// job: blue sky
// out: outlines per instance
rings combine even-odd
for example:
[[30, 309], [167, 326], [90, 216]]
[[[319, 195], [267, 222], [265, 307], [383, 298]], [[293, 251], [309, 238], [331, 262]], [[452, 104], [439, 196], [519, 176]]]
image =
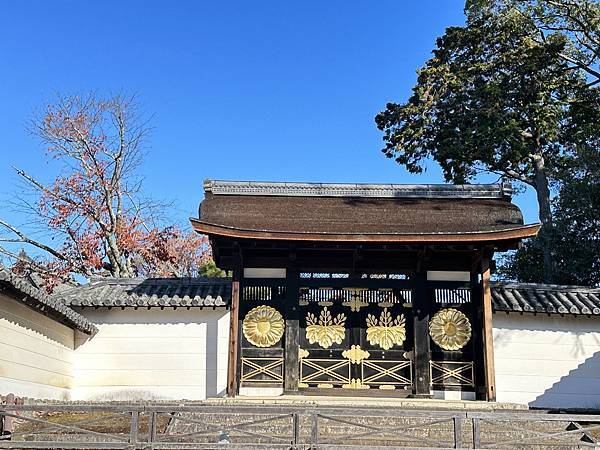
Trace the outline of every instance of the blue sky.
[[[140, 173], [146, 178], [145, 191], [156, 199], [173, 200], [172, 221], [185, 224], [189, 216], [196, 215], [204, 178], [304, 181], [423, 183], [443, 182], [440, 171], [433, 163], [424, 175], [411, 175], [381, 154], [381, 136], [372, 119], [389, 102], [407, 99], [419, 68], [428, 58], [436, 40], [446, 27], [463, 23], [463, 0], [295, 1], [220, 1], [204, 2], [110, 1], [94, 2], [58, 1], [4, 2], [0, 16], [0, 179], [1, 217], [21, 224], [25, 219], [5, 206], [18, 182], [10, 166], [20, 167], [43, 179], [52, 178], [52, 167], [44, 163], [44, 150], [25, 130], [27, 120], [58, 93], [136, 93], [154, 128], [148, 144], [148, 154]], [[524, 211], [527, 223], [537, 221], [537, 208], [531, 191], [514, 200]]]

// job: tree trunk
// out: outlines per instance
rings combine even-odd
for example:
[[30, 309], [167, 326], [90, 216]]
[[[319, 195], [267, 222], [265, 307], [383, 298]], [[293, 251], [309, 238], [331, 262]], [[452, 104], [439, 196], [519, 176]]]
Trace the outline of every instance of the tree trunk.
[[542, 155], [536, 154], [533, 158], [534, 168], [535, 186], [539, 210], [539, 219], [542, 224], [542, 228], [539, 237], [542, 245], [543, 253], [544, 275], [543, 279], [544, 283], [553, 283], [553, 270], [554, 266], [551, 248], [551, 234], [553, 227], [553, 221], [551, 208], [549, 183], [545, 169], [545, 162]]

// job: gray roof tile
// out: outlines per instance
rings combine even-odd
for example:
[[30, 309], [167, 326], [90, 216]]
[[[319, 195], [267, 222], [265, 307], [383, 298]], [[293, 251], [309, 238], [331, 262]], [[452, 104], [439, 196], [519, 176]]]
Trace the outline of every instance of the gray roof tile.
[[600, 288], [527, 283], [518, 283], [496, 282], [492, 284], [492, 303], [495, 311], [518, 312], [539, 312], [553, 314], [600, 315]]
[[225, 307], [229, 305], [231, 297], [231, 280], [226, 278], [94, 278], [87, 284], [69, 289], [60, 294], [69, 306], [115, 307]]
[[88, 335], [95, 334], [98, 330], [89, 320], [66, 305], [62, 298], [61, 294], [50, 295], [35, 286], [25, 279], [5, 269], [0, 269], [0, 286], [7, 287], [24, 295], [24, 297], [21, 296], [17, 299], [38, 310], [43, 314], [61, 322]]
[[[71, 306], [113, 307], [228, 307], [231, 299], [231, 280], [227, 278], [133, 278], [129, 279], [93, 278], [90, 283], [61, 292], [60, 299]], [[495, 311], [585, 315], [600, 315], [600, 288], [522, 283], [494, 282], [491, 288], [493, 307]]]

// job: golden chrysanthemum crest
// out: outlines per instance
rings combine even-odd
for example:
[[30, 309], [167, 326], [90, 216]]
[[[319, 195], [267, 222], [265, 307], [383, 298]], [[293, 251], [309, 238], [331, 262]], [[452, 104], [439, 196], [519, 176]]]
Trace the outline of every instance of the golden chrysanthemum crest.
[[429, 332], [432, 339], [437, 345], [443, 349], [452, 351], [459, 350], [465, 346], [470, 339], [472, 330], [471, 325], [466, 315], [457, 309], [451, 308], [439, 310], [432, 318], [429, 325]]
[[270, 347], [280, 341], [284, 333], [285, 323], [281, 313], [274, 308], [266, 305], [261, 305], [250, 310], [246, 315], [242, 324], [243, 334], [250, 343], [258, 347]]

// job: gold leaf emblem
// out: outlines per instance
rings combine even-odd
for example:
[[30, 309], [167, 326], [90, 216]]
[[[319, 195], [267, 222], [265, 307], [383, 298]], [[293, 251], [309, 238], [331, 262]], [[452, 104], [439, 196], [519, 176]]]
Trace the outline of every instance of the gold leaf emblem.
[[451, 308], [439, 310], [432, 318], [429, 325], [429, 332], [434, 342], [440, 347], [445, 350], [458, 350], [465, 346], [470, 339], [471, 335], [471, 325], [466, 315], [457, 309]]
[[348, 384], [344, 384], [343, 383], [342, 388], [349, 389], [368, 389], [371, 387], [368, 385], [363, 384], [361, 379], [360, 378], [356, 379], [352, 378]]
[[367, 340], [372, 345], [379, 345], [382, 349], [387, 350], [391, 348], [395, 345], [402, 345], [406, 338], [406, 331], [404, 315], [398, 315], [394, 320], [386, 307], [380, 314], [379, 321], [373, 314], [368, 314], [367, 319]]
[[348, 301], [343, 302], [342, 305], [350, 308], [352, 312], [359, 312], [362, 307], [368, 306], [368, 303], [361, 300], [361, 292], [364, 290], [356, 289], [351, 289], [350, 292], [352, 299]]
[[359, 345], [352, 345], [350, 349], [342, 352], [342, 357], [349, 359], [352, 364], [359, 364], [363, 359], [367, 359], [371, 356], [369, 352], [361, 349]]
[[330, 348], [334, 343], [341, 344], [345, 335], [345, 326], [346, 316], [342, 313], [338, 314], [334, 319], [327, 307], [324, 307], [320, 314], [318, 319], [313, 313], [308, 312], [306, 319], [307, 326], [306, 329], [306, 337], [311, 344], [315, 343], [324, 348]]
[[249, 342], [258, 347], [269, 347], [277, 343], [283, 337], [285, 325], [282, 315], [275, 308], [265, 305], [261, 305], [250, 310], [245, 317], [242, 324], [243, 334]]
[[305, 350], [306, 349], [299, 348], [299, 359], [301, 359], [305, 358], [309, 356], [309, 351]]

